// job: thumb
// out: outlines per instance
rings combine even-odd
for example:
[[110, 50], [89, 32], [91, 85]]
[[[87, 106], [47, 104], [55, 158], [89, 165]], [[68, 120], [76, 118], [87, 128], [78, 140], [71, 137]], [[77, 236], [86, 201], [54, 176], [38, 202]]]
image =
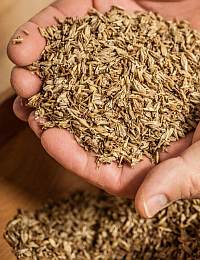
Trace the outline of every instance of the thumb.
[[146, 218], [151, 218], [162, 209], [166, 207], [171, 203], [179, 199], [190, 198], [195, 198], [200, 197], [200, 140], [199, 142], [194, 143], [180, 156], [163, 162], [154, 168], [150, 172], [147, 176], [137, 192], [135, 200], [135, 204], [136, 208], [141, 215]]

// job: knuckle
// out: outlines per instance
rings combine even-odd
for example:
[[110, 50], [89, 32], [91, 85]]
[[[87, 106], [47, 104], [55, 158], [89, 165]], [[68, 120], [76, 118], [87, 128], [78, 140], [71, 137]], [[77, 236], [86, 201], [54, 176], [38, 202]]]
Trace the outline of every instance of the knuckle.
[[125, 188], [121, 180], [121, 174], [120, 174], [116, 176], [114, 180], [113, 178], [112, 184], [108, 187], [106, 189], [107, 192], [113, 195], [118, 196], [122, 196], [124, 192], [124, 188]]
[[189, 175], [187, 179], [186, 177], [184, 182], [185, 182], [183, 186], [183, 190], [181, 192], [181, 198], [185, 199], [189, 199], [194, 198], [200, 195], [200, 174], [194, 173], [196, 174], [188, 173]]
[[200, 174], [191, 174], [189, 186], [189, 194], [190, 198], [192, 198], [198, 196], [200, 193]]
[[188, 199], [196, 197], [199, 195], [200, 195], [200, 173], [199, 169], [189, 167], [190, 164], [188, 162], [185, 157], [180, 156], [179, 158], [178, 156], [179, 162], [179, 166], [183, 169], [185, 169], [185, 173], [184, 171], [181, 179], [180, 188], [179, 192], [180, 192], [179, 197], [182, 199]]

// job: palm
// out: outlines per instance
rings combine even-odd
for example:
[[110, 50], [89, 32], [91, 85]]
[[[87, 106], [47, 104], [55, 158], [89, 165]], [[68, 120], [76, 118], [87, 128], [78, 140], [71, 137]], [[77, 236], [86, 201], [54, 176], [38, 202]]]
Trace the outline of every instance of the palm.
[[[58, 129], [51, 129], [46, 131], [42, 134], [32, 114], [20, 105], [18, 98], [14, 105], [15, 112], [21, 119], [29, 121], [29, 125], [33, 130], [41, 139], [42, 144], [48, 153], [67, 169], [81, 176], [90, 182], [112, 193], [132, 197], [134, 196], [140, 184], [153, 166], [147, 158], [133, 168], [125, 165], [123, 168], [118, 168], [116, 164], [104, 165], [97, 169], [94, 157], [90, 154], [86, 152], [74, 141], [73, 137], [67, 131]], [[39, 91], [41, 84], [40, 80], [29, 72], [18, 66], [25, 66], [37, 60], [45, 44], [44, 39], [38, 34], [37, 25], [42, 26], [46, 26], [55, 23], [54, 17], [64, 18], [66, 15], [71, 16], [84, 15], [92, 5], [92, 0], [59, 0], [36, 16], [29, 22], [24, 25], [18, 30], [17, 35], [22, 33], [22, 30], [26, 29], [30, 32], [30, 36], [24, 39], [23, 45], [9, 45], [8, 52], [10, 57], [17, 66], [13, 71], [11, 81], [19, 96], [26, 98], [31, 96]], [[195, 16], [200, 5], [198, 0], [157, 1], [139, 0], [118, 0], [114, 1], [108, 0], [104, 2], [100, 0], [94, 0], [95, 8], [103, 12], [109, 9], [112, 4], [121, 6], [130, 11], [143, 10], [152, 10], [158, 12], [167, 17], [187, 18], [196, 28], [200, 27], [200, 24]], [[192, 133], [184, 139], [171, 145], [167, 153], [161, 154], [161, 160], [165, 160], [179, 154], [187, 148], [191, 144], [192, 138]]]

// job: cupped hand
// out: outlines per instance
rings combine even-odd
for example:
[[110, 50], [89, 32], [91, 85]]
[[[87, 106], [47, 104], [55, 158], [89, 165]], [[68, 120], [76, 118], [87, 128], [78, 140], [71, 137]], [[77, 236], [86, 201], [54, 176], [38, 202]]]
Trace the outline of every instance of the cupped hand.
[[114, 163], [107, 165], [102, 165], [97, 169], [95, 159], [93, 155], [85, 151], [77, 144], [72, 135], [65, 130], [55, 128], [47, 130], [43, 132], [34, 117], [34, 113], [25, 107], [23, 100], [32, 96], [40, 91], [41, 85], [40, 78], [23, 68], [38, 59], [45, 45], [45, 41], [41, 36], [38, 30], [38, 26], [45, 27], [56, 23], [55, 17], [63, 19], [67, 16], [84, 16], [91, 7], [93, 7], [102, 12], [109, 10], [112, 5], [117, 5], [122, 7], [129, 11], [144, 10], [150, 10], [155, 11], [168, 18], [179, 18], [189, 20], [193, 26], [200, 29], [200, 20], [198, 16], [200, 8], [200, 4], [199, 0], [165, 0], [161, 1], [155, 0], [69, 0], [58, 0], [42, 11], [18, 29], [13, 37], [22, 36], [24, 40], [20, 45], [13, 45], [11, 40], [8, 46], [8, 54], [10, 58], [16, 65], [12, 72], [11, 81], [13, 87], [18, 95], [13, 105], [16, 115], [22, 120], [27, 121], [34, 132], [39, 137], [44, 148], [51, 156], [67, 169], [77, 174], [85, 179], [89, 182], [113, 194], [133, 198], [136, 196], [135, 201], [136, 207], [142, 216], [147, 217], [151, 217], [164, 207], [173, 201], [182, 198], [189, 198], [198, 196], [200, 192], [200, 149], [200, 127], [197, 127], [195, 134], [191, 133], [184, 138], [170, 146], [167, 153], [161, 153], [160, 157], [161, 163], [157, 166], [152, 165], [150, 161], [146, 158], [132, 169], [125, 164], [121, 169]]

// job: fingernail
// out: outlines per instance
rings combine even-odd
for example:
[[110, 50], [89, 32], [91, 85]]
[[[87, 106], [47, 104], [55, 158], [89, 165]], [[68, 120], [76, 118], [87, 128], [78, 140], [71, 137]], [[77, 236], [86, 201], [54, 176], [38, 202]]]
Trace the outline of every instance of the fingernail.
[[166, 207], [169, 203], [169, 201], [167, 197], [163, 194], [158, 194], [160, 195], [155, 195], [151, 197], [146, 201], [144, 201], [144, 207], [146, 215], [149, 218], [151, 218], [161, 210]]

